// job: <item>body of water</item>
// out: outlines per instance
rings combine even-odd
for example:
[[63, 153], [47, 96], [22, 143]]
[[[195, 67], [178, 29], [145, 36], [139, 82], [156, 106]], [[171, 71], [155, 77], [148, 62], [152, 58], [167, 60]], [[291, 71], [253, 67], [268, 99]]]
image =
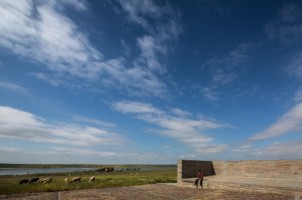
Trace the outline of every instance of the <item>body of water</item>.
[[0, 170], [0, 176], [7, 175], [19, 175], [43, 173], [44, 174], [51, 173], [68, 172], [77, 172], [86, 171], [90, 171], [97, 170], [94, 168], [40, 168], [22, 169], [13, 169], [3, 168], [1, 169]]

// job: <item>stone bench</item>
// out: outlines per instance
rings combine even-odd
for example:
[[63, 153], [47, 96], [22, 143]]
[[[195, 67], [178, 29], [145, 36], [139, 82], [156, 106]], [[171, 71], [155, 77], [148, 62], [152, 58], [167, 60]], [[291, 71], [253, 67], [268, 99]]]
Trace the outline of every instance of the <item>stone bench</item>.
[[[283, 179], [271, 178], [248, 177], [215, 175], [212, 176], [208, 176], [204, 177], [203, 184], [203, 188], [208, 189], [220, 189], [218, 188], [237, 190], [248, 190], [252, 189], [253, 190], [280, 193], [288, 193], [302, 196], [302, 180], [289, 179], [281, 178]], [[195, 178], [183, 178], [178, 184], [183, 187], [194, 187]]]

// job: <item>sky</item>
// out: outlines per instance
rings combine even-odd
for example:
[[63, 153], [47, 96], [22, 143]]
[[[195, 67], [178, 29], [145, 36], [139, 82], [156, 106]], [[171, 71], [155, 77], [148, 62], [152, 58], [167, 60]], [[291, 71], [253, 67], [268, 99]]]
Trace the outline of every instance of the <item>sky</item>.
[[302, 1], [280, 0], [232, 0], [228, 1], [212, 0], [101, 0], [21, 0], [17, 1], [0, 0], [0, 163], [31, 163], [35, 164], [52, 163], [131, 164], [175, 164], [180, 159], [201, 160], [251, 160], [302, 159]]

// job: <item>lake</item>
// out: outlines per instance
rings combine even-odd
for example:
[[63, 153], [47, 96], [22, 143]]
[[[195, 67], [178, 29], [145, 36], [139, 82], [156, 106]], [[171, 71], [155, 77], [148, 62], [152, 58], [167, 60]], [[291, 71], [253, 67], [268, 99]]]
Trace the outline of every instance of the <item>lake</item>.
[[97, 169], [95, 168], [38, 168], [24, 169], [20, 169], [0, 168], [0, 176], [7, 175], [22, 175], [29, 174], [46, 173], [51, 173], [68, 172], [75, 172], [88, 171], [92, 171]]

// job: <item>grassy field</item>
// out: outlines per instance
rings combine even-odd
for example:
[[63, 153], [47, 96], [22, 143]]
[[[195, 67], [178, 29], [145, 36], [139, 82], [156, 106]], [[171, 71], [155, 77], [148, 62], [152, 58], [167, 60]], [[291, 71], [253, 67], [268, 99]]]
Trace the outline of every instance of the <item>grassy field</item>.
[[[134, 171], [112, 172], [98, 172], [94, 171], [80, 172], [66, 173], [44, 174], [27, 175], [11, 176], [0, 176], [0, 195], [9, 194], [31, 193], [42, 192], [47, 192], [68, 190], [89, 189], [95, 188], [116, 187], [139, 185], [158, 183], [176, 182], [176, 168], [172, 166], [155, 166], [160, 168], [157, 170], [140, 170]], [[43, 178], [50, 177], [53, 179], [52, 183], [44, 184], [39, 183], [27, 184], [19, 185], [19, 181], [23, 179], [31, 179], [36, 177]], [[80, 183], [65, 183], [64, 180], [66, 178], [73, 179], [71, 178], [79, 176], [83, 179]], [[126, 166], [119, 166], [125, 168], [143, 168], [143, 166], [131, 165]], [[96, 177], [95, 183], [88, 183], [89, 179], [92, 175]]]

